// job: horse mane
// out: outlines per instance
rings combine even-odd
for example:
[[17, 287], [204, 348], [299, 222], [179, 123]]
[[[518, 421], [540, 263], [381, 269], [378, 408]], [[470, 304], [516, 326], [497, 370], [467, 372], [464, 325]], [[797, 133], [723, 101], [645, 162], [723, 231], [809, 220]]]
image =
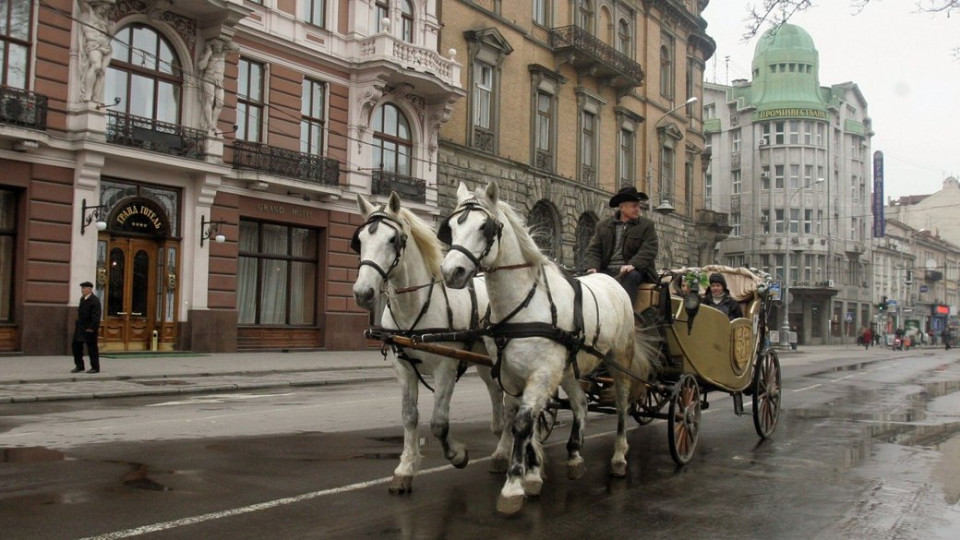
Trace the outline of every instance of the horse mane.
[[438, 279], [442, 279], [440, 267], [443, 259], [441, 245], [433, 228], [411, 211], [406, 208], [400, 208], [400, 219], [410, 228], [410, 235], [416, 243], [423, 261], [432, 277]]
[[532, 263], [535, 267], [550, 262], [548, 258], [542, 253], [539, 247], [535, 242], [528, 229], [523, 218], [519, 216], [513, 208], [503, 201], [499, 201], [498, 207], [515, 232], [521, 254], [524, 260]]

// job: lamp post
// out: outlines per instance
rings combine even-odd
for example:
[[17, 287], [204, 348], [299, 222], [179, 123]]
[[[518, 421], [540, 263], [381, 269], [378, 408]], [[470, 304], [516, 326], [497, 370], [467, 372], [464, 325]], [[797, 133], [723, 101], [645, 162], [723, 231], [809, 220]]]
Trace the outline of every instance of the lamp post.
[[[663, 159], [661, 154], [663, 146], [661, 142], [658, 157], [660, 161], [658, 168], [658, 189], [660, 197], [660, 203], [653, 210], [664, 215], [672, 213], [675, 209], [668, 198], [664, 198], [663, 193], [662, 163]], [[654, 124], [654, 131], [656, 132], [660, 126], [660, 124], [674, 112], [682, 108], [698, 101], [698, 97], [694, 96], [687, 99], [684, 103], [672, 108], [663, 114], [659, 120]], [[650, 165], [650, 180], [652, 183], [652, 162]], [[658, 141], [662, 138], [658, 135]]]
[[[785, 198], [784, 214], [785, 228], [785, 241], [786, 247], [785, 252], [784, 281], [782, 293], [783, 303], [783, 308], [780, 344], [782, 348], [790, 348], [789, 338], [790, 328], [789, 324], [790, 282], [790, 240], [791, 236], [790, 223], [791, 223], [790, 216], [791, 205], [793, 197], [802, 192], [803, 186], [799, 186], [789, 198]], [[823, 178], [817, 178], [813, 185], [823, 183]], [[801, 216], [798, 215], [798, 233]], [[785, 193], [789, 192], [789, 188], [785, 188]]]

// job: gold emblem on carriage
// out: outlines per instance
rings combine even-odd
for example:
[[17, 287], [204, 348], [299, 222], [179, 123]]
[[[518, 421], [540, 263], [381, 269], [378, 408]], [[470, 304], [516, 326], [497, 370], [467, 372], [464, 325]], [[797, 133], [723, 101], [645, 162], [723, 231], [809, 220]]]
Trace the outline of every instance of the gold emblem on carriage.
[[751, 327], [748, 323], [743, 325], [734, 325], [731, 332], [731, 366], [736, 375], [741, 375], [749, 364], [751, 360], [753, 351], [751, 346], [753, 339]]

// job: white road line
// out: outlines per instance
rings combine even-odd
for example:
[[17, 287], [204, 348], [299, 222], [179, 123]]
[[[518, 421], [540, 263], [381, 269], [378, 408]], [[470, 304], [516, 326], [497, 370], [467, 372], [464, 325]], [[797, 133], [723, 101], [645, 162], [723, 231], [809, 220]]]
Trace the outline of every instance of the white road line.
[[795, 389], [794, 388], [793, 392], [801, 392], [813, 389], [822, 386], [822, 383], [818, 383], [813, 385], [806, 387]]
[[[106, 540], [138, 536], [176, 528], [270, 509], [302, 502], [324, 496], [345, 493], [391, 482], [393, 477], [384, 477], [368, 481], [351, 484], [344, 486], [311, 492], [295, 496], [282, 498], [237, 508], [215, 512], [123, 530], [85, 538], [80, 540]], [[454, 469], [452, 465], [448, 464], [420, 471], [417, 476], [436, 473]], [[608, 431], [583, 437], [587, 440], [614, 435], [616, 431]], [[491, 460], [490, 455], [476, 460], [471, 460], [471, 465]], [[560, 445], [565, 445], [567, 441], [558, 441], [544, 446], [550, 447]], [[631, 426], [626, 431], [637, 429], [642, 426]], [[714, 413], [714, 410], [706, 410], [702, 414]], [[663, 423], [662, 419], [652, 423]]]

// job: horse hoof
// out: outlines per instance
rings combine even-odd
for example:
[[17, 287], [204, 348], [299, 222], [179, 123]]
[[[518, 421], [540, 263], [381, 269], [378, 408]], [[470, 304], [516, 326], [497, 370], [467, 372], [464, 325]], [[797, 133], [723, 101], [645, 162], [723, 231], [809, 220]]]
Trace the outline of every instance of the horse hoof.
[[611, 476], [617, 478], [622, 478], [626, 476], [627, 463], [611, 463]]
[[576, 480], [582, 477], [585, 472], [585, 463], [581, 460], [576, 462], [568, 463], [567, 467], [567, 471], [568, 479], [572, 480]]
[[509, 465], [509, 460], [504, 457], [491, 457], [489, 472], [495, 474], [504, 474], [507, 472]]
[[535, 477], [537, 478], [525, 479], [523, 481], [523, 488], [526, 496], [539, 496], [543, 485], [543, 479], [539, 477]]
[[398, 494], [407, 493], [412, 491], [412, 484], [413, 476], [405, 476], [395, 475], [389, 488], [389, 492], [393, 494]]
[[459, 469], [463, 469], [468, 465], [469, 461], [469, 455], [468, 450], [464, 449], [461, 455], [454, 458], [451, 462], [453, 466]]
[[508, 497], [500, 495], [497, 501], [497, 511], [502, 514], [509, 515], [515, 514], [517, 512], [522, 509], [523, 503], [523, 496], [512, 496]]

